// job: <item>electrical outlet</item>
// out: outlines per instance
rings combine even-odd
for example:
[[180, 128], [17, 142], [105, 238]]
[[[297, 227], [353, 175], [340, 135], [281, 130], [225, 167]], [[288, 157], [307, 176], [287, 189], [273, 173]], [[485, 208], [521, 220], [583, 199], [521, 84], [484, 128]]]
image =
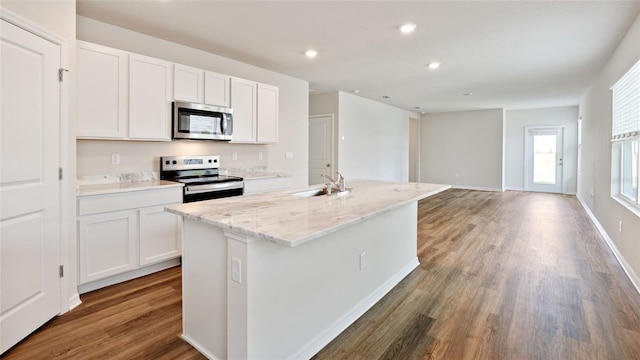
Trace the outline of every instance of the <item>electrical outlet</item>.
[[241, 260], [237, 258], [233, 257], [232, 256], [231, 267], [231, 280], [239, 284], [243, 283], [242, 282], [241, 277], [241, 264]]
[[364, 252], [360, 254], [359, 258], [359, 262], [360, 270], [364, 269], [366, 266], [366, 252]]
[[111, 163], [112, 165], [116, 165], [120, 164], [120, 154], [118, 153], [111, 153]]
[[232, 152], [232, 160], [235, 160], [233, 161], [237, 160], [237, 152]]
[[622, 232], [623, 226], [623, 222], [621, 219], [619, 222], [619, 232]]
[[293, 153], [294, 152], [286, 152], [285, 155], [285, 159], [288, 160], [292, 160], [294, 156]]

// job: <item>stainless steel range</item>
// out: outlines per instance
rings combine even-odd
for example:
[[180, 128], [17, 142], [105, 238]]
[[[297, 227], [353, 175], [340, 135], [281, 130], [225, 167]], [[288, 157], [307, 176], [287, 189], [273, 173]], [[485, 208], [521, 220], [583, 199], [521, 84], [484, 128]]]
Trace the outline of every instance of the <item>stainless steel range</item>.
[[166, 180], [180, 182], [185, 184], [183, 191], [183, 203], [234, 196], [243, 195], [244, 189], [243, 177], [220, 175], [219, 170], [220, 163], [219, 156], [168, 156], [166, 157], [161, 157], [160, 176], [161, 180]]

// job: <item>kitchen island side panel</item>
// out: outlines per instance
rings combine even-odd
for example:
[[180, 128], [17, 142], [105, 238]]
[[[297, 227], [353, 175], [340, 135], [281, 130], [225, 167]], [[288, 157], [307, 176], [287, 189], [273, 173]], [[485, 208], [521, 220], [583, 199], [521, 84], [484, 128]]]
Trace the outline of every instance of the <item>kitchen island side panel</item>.
[[230, 329], [228, 343], [228, 358], [269, 359], [297, 359], [310, 358], [371, 307], [419, 264], [417, 258], [417, 201], [329, 234], [322, 238], [293, 248], [261, 240], [234, 235], [229, 237], [228, 259], [239, 259], [242, 263], [241, 283], [229, 280], [228, 317]]
[[182, 246], [183, 250], [182, 267], [182, 299], [183, 331], [182, 338], [210, 359], [227, 359], [227, 241], [221, 229], [184, 217]]

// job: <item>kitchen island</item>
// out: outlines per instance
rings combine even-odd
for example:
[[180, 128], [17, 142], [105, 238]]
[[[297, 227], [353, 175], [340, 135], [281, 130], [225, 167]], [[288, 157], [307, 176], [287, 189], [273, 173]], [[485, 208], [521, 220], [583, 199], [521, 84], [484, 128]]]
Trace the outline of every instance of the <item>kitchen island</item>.
[[351, 191], [345, 195], [300, 196], [311, 192], [280, 191], [170, 206], [165, 209], [183, 217], [183, 338], [210, 359], [302, 359], [311, 357], [370, 308], [417, 266], [417, 201], [447, 189], [447, 185], [354, 180], [347, 183]]

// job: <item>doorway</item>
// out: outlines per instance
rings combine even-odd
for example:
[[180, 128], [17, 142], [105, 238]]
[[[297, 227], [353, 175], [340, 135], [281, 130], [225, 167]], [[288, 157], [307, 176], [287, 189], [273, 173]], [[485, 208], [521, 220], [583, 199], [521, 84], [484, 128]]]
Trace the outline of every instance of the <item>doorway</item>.
[[334, 114], [326, 114], [324, 115], [314, 115], [309, 117], [309, 162], [308, 179], [309, 185], [313, 185], [323, 183], [322, 174], [326, 174], [333, 177], [336, 169], [334, 161]]
[[525, 190], [529, 191], [559, 193], [563, 193], [563, 139], [564, 131], [563, 127], [525, 127]]
[[409, 177], [408, 182], [420, 182], [419, 176], [420, 166], [419, 168], [420, 155], [420, 121], [414, 118], [410, 118], [409, 121]]

